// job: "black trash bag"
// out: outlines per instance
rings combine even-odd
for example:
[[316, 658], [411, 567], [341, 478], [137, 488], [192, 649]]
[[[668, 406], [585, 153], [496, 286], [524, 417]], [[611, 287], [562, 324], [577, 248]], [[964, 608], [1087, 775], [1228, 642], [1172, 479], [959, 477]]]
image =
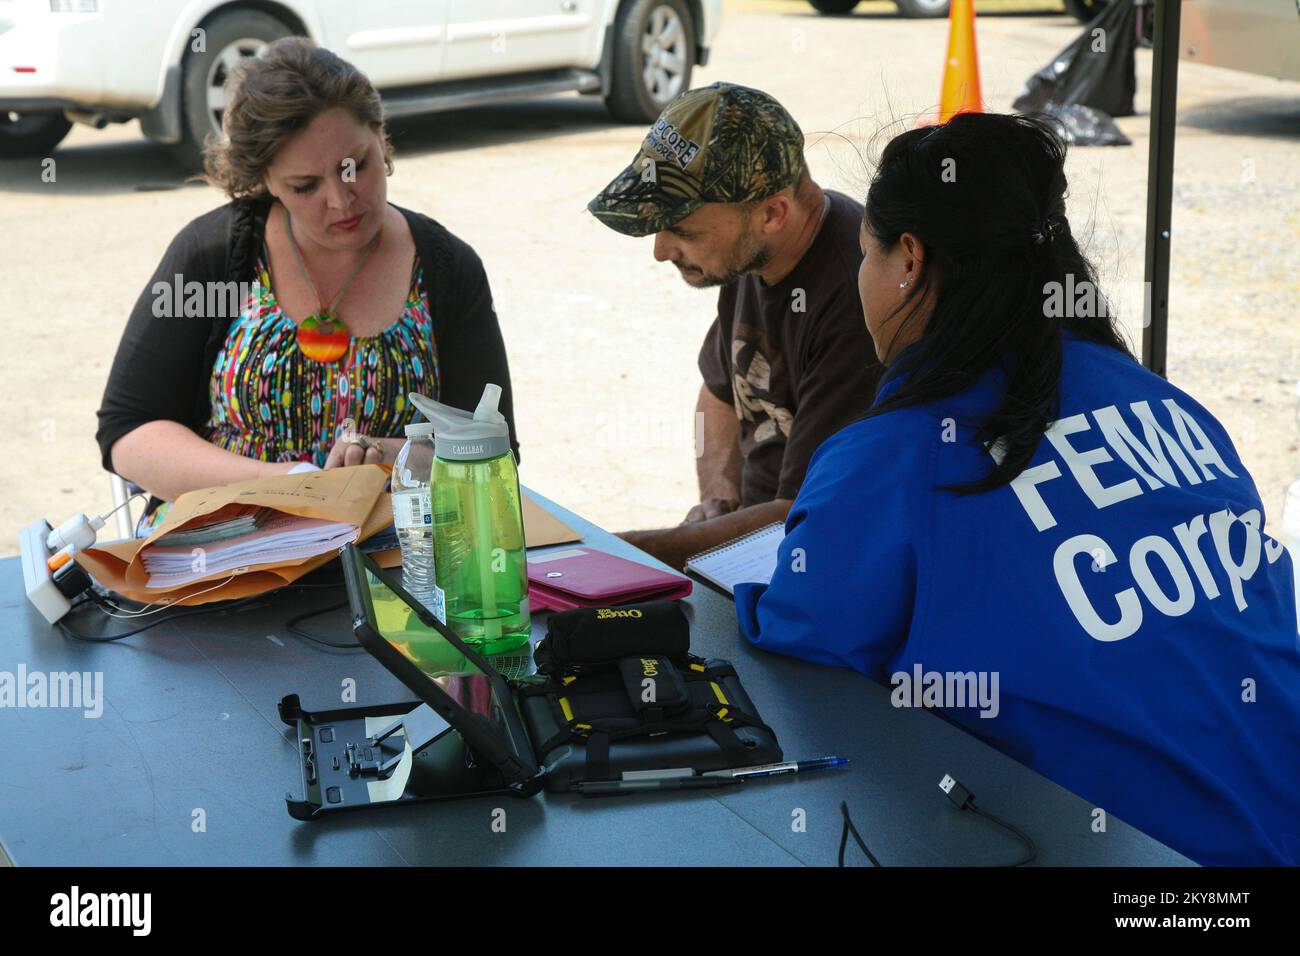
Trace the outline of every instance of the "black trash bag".
[[1021, 112], [1048, 111], [1050, 106], [1081, 105], [1114, 117], [1135, 115], [1134, 102], [1136, 87], [1135, 52], [1138, 40], [1138, 9], [1133, 0], [1112, 0], [1084, 29], [1081, 35], [1061, 51], [1043, 68], [1031, 77], [1013, 104], [1014, 109]]
[[1078, 104], [1048, 104], [1040, 113], [1053, 117], [1059, 124], [1063, 138], [1069, 144], [1102, 146], [1117, 145], [1131, 145], [1131, 140], [1119, 129], [1110, 116], [1100, 110]]

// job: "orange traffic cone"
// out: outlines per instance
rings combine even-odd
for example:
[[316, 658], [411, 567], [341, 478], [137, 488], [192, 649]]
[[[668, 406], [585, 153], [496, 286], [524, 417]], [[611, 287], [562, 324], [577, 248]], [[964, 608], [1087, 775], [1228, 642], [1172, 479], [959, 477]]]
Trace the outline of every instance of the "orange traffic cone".
[[961, 112], [983, 112], [976, 42], [974, 1], [970, 0], [950, 0], [950, 31], [942, 85], [938, 124], [946, 123], [954, 114]]

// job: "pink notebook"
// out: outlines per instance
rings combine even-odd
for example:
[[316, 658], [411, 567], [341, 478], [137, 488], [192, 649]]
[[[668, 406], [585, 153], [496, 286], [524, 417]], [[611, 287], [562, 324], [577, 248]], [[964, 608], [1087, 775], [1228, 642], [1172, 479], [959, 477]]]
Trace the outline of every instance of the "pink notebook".
[[581, 607], [592, 607], [660, 599], [669, 600], [689, 596], [693, 584], [688, 578], [586, 547], [573, 547], [527, 558], [531, 611], [561, 611]]

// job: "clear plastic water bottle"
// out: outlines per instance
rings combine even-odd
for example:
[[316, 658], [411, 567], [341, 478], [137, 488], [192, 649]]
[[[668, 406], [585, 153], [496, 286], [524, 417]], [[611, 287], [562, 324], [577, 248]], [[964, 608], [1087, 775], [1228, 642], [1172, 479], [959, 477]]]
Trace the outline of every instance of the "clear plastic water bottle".
[[391, 479], [392, 504], [396, 529], [402, 556], [402, 586], [441, 621], [446, 622], [445, 597], [436, 580], [430, 481], [435, 450], [432, 422], [408, 424], [405, 428], [407, 440], [396, 458]]

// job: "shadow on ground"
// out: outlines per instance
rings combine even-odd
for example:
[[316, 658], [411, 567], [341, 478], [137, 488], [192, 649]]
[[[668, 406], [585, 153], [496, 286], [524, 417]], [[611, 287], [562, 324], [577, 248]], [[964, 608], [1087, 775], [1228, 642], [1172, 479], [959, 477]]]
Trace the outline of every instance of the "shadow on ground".
[[[598, 97], [564, 96], [482, 106], [390, 120], [389, 129], [399, 158], [473, 149], [493, 145], [547, 140], [616, 126]], [[0, 161], [0, 191], [52, 195], [96, 195], [200, 187], [203, 183], [187, 181], [189, 176], [166, 146], [139, 137], [94, 143], [84, 141], [55, 150], [52, 167], [42, 158]], [[47, 169], [53, 172], [53, 181], [46, 181]]]
[[1179, 114], [1179, 125], [1227, 135], [1270, 137], [1285, 140], [1300, 141], [1300, 97], [1290, 96], [1265, 97], [1249, 96], [1221, 100], [1180, 109]]
[[185, 188], [187, 174], [167, 148], [142, 138], [126, 140], [118, 139], [101, 144], [84, 142], [56, 149], [51, 157], [0, 161], [0, 190], [13, 193], [40, 193], [46, 195], [95, 195]]

